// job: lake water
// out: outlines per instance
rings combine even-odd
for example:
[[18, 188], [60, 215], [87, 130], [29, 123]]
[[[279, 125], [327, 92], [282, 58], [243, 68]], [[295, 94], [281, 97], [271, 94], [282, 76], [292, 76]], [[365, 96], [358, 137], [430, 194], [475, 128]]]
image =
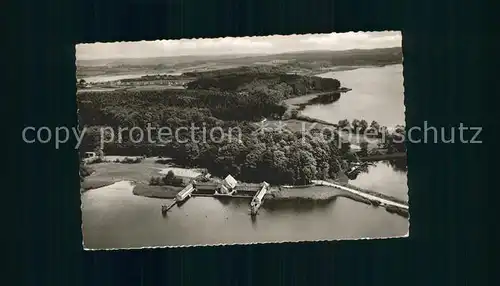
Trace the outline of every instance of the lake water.
[[[344, 93], [338, 101], [328, 104], [309, 105], [302, 111], [303, 115], [334, 123], [344, 119], [351, 121], [355, 119], [364, 119], [370, 123], [373, 119], [380, 124], [390, 128], [405, 124], [405, 117], [403, 73], [403, 68], [401, 64], [379, 67], [366, 67], [343, 71], [335, 71], [317, 75], [321, 77], [337, 78], [341, 85], [352, 89], [350, 92]], [[395, 171], [385, 163], [380, 162], [373, 166], [369, 167], [369, 173], [362, 173], [354, 180], [348, 182], [356, 186], [376, 191], [408, 201], [407, 173]]]
[[378, 162], [373, 166], [368, 166], [368, 173], [360, 173], [355, 180], [349, 180], [350, 184], [358, 187], [382, 193], [400, 199], [408, 201], [407, 172], [395, 171], [391, 166], [384, 162]]
[[343, 198], [327, 203], [320, 204], [288, 202], [282, 203], [269, 202], [264, 204], [255, 220], [252, 220], [248, 212], [249, 199], [232, 199], [225, 202], [212, 198], [192, 197], [180, 207], [174, 207], [165, 218], [161, 213], [161, 205], [170, 201], [134, 196], [129, 188], [123, 184], [115, 186], [93, 190], [83, 193], [83, 229], [85, 246], [92, 249], [115, 248], [136, 248], [152, 246], [168, 246], [265, 242], [322, 240], [403, 236], [408, 232], [408, 219], [386, 212], [383, 208], [377, 208]]
[[146, 74], [128, 74], [124, 75], [102, 75], [89, 77], [83, 78], [86, 82], [93, 83], [97, 83], [113, 81], [128, 79], [139, 78], [145, 75]]
[[[339, 198], [332, 202], [319, 204], [291, 202], [265, 203], [254, 221], [248, 213], [249, 199], [235, 199], [223, 202], [213, 198], [192, 198], [180, 207], [174, 207], [165, 218], [161, 214], [161, 205], [169, 201], [134, 196], [130, 187], [125, 182], [114, 186], [88, 191], [82, 195], [83, 228], [85, 245], [89, 248], [135, 248], [153, 246], [221, 244], [288, 241], [302, 241], [401, 236], [408, 232], [408, 220], [397, 215], [388, 213], [382, 208], [377, 208], [344, 198]], [[339, 79], [342, 85], [353, 89], [333, 104], [309, 106], [303, 111], [305, 115], [336, 123], [342, 119], [365, 119], [370, 122], [375, 119], [381, 124], [389, 126], [404, 123], [402, 68], [401, 64], [387, 67], [367, 68], [323, 74]], [[350, 181], [353, 185], [377, 191], [403, 199], [407, 199], [406, 173], [397, 172], [383, 163], [378, 163], [367, 172], [360, 174], [356, 180]]]
[[338, 101], [330, 104], [320, 104], [307, 106], [302, 112], [303, 115], [334, 123], [338, 123], [339, 120], [347, 119], [351, 121], [354, 119], [364, 119], [370, 123], [373, 119], [380, 124], [389, 127], [393, 127], [398, 124], [402, 125], [405, 123], [404, 110], [403, 66], [399, 64], [380, 67], [367, 67], [344, 71], [335, 71], [317, 75], [321, 77], [336, 78], [341, 82], [341, 85], [352, 89], [350, 92], [344, 93]]

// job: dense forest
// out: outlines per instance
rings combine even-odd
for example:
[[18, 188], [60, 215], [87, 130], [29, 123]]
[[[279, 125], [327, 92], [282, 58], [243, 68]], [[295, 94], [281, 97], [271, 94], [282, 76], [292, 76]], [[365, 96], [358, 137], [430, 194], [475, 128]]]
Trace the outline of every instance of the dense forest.
[[[338, 80], [329, 78], [313, 77], [273, 72], [263, 72], [260, 67], [248, 67], [244, 68], [240, 68], [200, 73], [186, 74], [186, 76], [193, 76], [198, 79], [187, 83], [187, 89], [213, 89], [227, 91], [266, 91], [270, 90], [281, 94], [286, 98], [303, 95], [316, 92], [335, 91], [339, 90], [341, 84]], [[270, 66], [269, 70], [274, 70]]]
[[[317, 178], [322, 179], [335, 178], [340, 170], [347, 167], [344, 157], [348, 154], [349, 147], [337, 148], [338, 140], [328, 140], [318, 133], [314, 136], [305, 135], [300, 132], [292, 133], [282, 133], [274, 131], [253, 134], [249, 133], [243, 134], [241, 140], [225, 140], [221, 142], [208, 140], [196, 140], [183, 144], [174, 141], [166, 146], [155, 146], [151, 144], [133, 144], [126, 142], [121, 144], [113, 143], [105, 145], [105, 152], [116, 154], [120, 148], [125, 151], [127, 155], [134, 155], [131, 149], [136, 148], [136, 155], [142, 155], [152, 151], [152, 155], [173, 157], [178, 164], [190, 167], [205, 167], [213, 174], [219, 176], [224, 176], [229, 173], [243, 181], [250, 182], [260, 182], [264, 180], [270, 183], [283, 184], [306, 184], [312, 179]], [[99, 146], [99, 131], [95, 130], [86, 133], [86, 141], [83, 146]]]
[[84, 141], [81, 146], [81, 151], [89, 151], [99, 146], [100, 138], [100, 129], [95, 126], [126, 127], [166, 126], [174, 130], [180, 127], [191, 126], [210, 128], [219, 127], [225, 132], [229, 132], [230, 128], [238, 127], [242, 134], [241, 140], [212, 141], [202, 137], [201, 130], [196, 135], [196, 142], [181, 144], [175, 141], [169, 144], [163, 145], [145, 143], [141, 144], [132, 143], [126, 135], [122, 137], [122, 142], [109, 143], [105, 146], [104, 153], [131, 155], [157, 155], [173, 157], [178, 163], [187, 166], [196, 166], [208, 168], [213, 174], [223, 176], [230, 173], [244, 181], [299, 184], [305, 183], [314, 178], [330, 178], [335, 176], [343, 162], [340, 157], [341, 153], [333, 142], [327, 143], [319, 138], [306, 138], [301, 134], [268, 132], [253, 136], [256, 127], [251, 123], [264, 117], [281, 117], [287, 108], [281, 104], [285, 98], [312, 90], [336, 89], [341, 85], [335, 80], [323, 81], [318, 78], [301, 77], [279, 74], [259, 74], [247, 73], [241, 77], [241, 82], [238, 77], [225, 78], [219, 82], [227, 83], [233, 81], [238, 82], [234, 86], [244, 86], [243, 91], [229, 89], [223, 84], [224, 91], [207, 89], [146, 91], [81, 92], [78, 96], [80, 126], [85, 127], [95, 127], [86, 130]]
[[[287, 109], [283, 104], [284, 99], [308, 93], [339, 90], [340, 84], [339, 80], [285, 74], [247, 68], [241, 68], [222, 71], [195, 74], [196, 80], [189, 84], [187, 90], [153, 90], [131, 91], [81, 92], [77, 94], [80, 126], [87, 128], [80, 148], [81, 152], [92, 151], [100, 146], [100, 126], [112, 127], [116, 130], [121, 127], [167, 127], [175, 131], [181, 127], [220, 128], [222, 135], [230, 133], [235, 127], [241, 131], [239, 140], [229, 136], [224, 140], [212, 140], [200, 129], [195, 132], [194, 139], [184, 144], [174, 141], [164, 144], [157, 144], [149, 142], [137, 143], [133, 142], [127, 133], [122, 135], [120, 141], [106, 144], [103, 151], [108, 154], [134, 156], [147, 155], [173, 157], [180, 165], [206, 168], [215, 175], [225, 176], [229, 173], [243, 181], [252, 182], [266, 181], [275, 184], [307, 184], [313, 179], [335, 178], [340, 170], [347, 168], [347, 161], [351, 157], [349, 143], [339, 144], [339, 139], [331, 140], [323, 136], [338, 136], [334, 134], [316, 133], [308, 134], [270, 131], [255, 133], [256, 127], [253, 122], [266, 118], [281, 118]], [[342, 122], [350, 128], [366, 128], [367, 121]], [[390, 143], [386, 149], [396, 152], [405, 146]], [[187, 132], [179, 134], [187, 139], [193, 139]], [[153, 141], [158, 135], [154, 129], [151, 133]]]
[[148, 123], [168, 126], [178, 118], [183, 119], [183, 122], [198, 121], [207, 118], [208, 123], [220, 121], [239, 121], [258, 120], [264, 117], [279, 117], [286, 111], [286, 107], [282, 104], [283, 95], [276, 92], [257, 91], [250, 93], [241, 92], [239, 93], [231, 92], [176, 90], [146, 90], [140, 91], [90, 92], [83, 92], [78, 94], [80, 123], [85, 126], [101, 125], [114, 126], [144, 126]]
[[148, 123], [164, 125], [166, 120], [170, 117], [169, 113], [174, 113], [180, 109], [188, 109], [187, 112], [201, 113], [203, 117], [212, 117], [222, 120], [256, 120], [266, 117], [280, 118], [287, 109], [282, 103], [284, 99], [313, 92], [334, 91], [340, 89], [340, 81], [333, 79], [283, 74], [279, 73], [267, 73], [261, 69], [251, 67], [225, 70], [215, 73], [197, 74], [198, 79], [188, 83], [188, 90], [159, 90], [96, 92], [82, 92], [77, 95], [79, 106], [81, 123], [86, 126], [99, 125], [108, 125], [115, 126], [125, 123], [143, 126]]

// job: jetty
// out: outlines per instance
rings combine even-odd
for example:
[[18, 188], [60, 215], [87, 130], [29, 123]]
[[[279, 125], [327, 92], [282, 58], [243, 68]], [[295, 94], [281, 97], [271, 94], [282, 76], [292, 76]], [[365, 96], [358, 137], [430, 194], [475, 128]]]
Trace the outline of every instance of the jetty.
[[261, 189], [259, 190], [253, 198], [250, 204], [250, 214], [253, 216], [257, 215], [259, 209], [263, 202], [265, 194], [266, 194], [269, 188], [269, 184], [267, 182], [263, 182], [262, 185]]
[[166, 205], [162, 205], [162, 206], [161, 210], [163, 214], [167, 213], [174, 205], [182, 203], [192, 196], [192, 194], [196, 189], [195, 182], [192, 183], [188, 185], [178, 193], [177, 194], [175, 198], [170, 204]]
[[174, 198], [173, 202], [168, 205], [162, 205], [162, 213], [164, 214], [168, 212], [171, 208], [177, 204], [177, 200], [175, 199]]
[[234, 195], [236, 192], [236, 190], [233, 190], [228, 193], [220, 193], [216, 192], [211, 196], [216, 197], [235, 197]]
[[319, 180], [313, 180], [312, 182], [316, 184], [317, 185], [324, 186], [328, 186], [343, 190], [357, 195], [362, 197], [373, 201], [377, 201], [382, 205], [390, 206], [395, 207], [401, 208], [405, 210], [409, 209], [408, 205], [396, 202], [386, 199], [385, 199], [360, 191], [337, 184], [325, 181]]

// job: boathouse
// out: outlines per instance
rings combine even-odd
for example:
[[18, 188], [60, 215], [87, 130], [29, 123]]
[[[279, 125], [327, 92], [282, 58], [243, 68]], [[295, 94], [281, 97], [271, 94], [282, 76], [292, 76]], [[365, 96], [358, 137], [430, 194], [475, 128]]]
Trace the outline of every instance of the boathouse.
[[226, 194], [231, 192], [236, 189], [237, 183], [237, 182], [235, 178], [230, 175], [228, 175], [221, 183], [219, 191], [224, 194]]
[[179, 202], [184, 201], [187, 197], [191, 195], [195, 188], [194, 184], [193, 183], [188, 185], [176, 195], [176, 200]]
[[262, 203], [264, 197], [268, 190], [269, 186], [270, 185], [266, 182], [263, 182], [261, 188], [258, 192], [253, 199], [252, 203], [256, 204], [258, 205]]
[[257, 213], [264, 199], [264, 197], [268, 190], [269, 186], [270, 185], [266, 182], [263, 182], [261, 186], [261, 188], [258, 192], [253, 198], [250, 204], [250, 212], [252, 216], [255, 216]]

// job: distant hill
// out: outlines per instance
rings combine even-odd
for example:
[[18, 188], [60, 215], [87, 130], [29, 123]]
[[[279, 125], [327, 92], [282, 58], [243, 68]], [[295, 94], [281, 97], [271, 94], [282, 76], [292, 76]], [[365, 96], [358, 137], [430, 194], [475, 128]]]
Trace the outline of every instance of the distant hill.
[[301, 61], [328, 61], [332, 62], [336, 61], [343, 62], [367, 59], [377, 60], [377, 58], [386, 59], [402, 60], [402, 47], [393, 47], [395, 48], [372, 49], [366, 50], [360, 49], [340, 51], [311, 51], [295, 52], [271, 55], [265, 55], [239, 58], [232, 61], [241, 63], [258, 61], [262, 62], [276, 60]]
[[81, 67], [104, 66], [144, 66], [142, 67], [163, 65], [174, 68], [180, 68], [198, 64], [219, 63], [239, 65], [246, 65], [258, 62], [285, 61], [295, 61], [306, 62], [323, 61], [339, 65], [362, 64], [369, 62], [375, 63], [380, 62], [402, 62], [402, 47], [389, 48], [364, 50], [360, 49], [341, 51], [307, 51], [268, 55], [247, 55], [189, 56], [167, 57], [143, 58], [112, 59], [92, 60], [77, 60], [77, 66]]
[[256, 56], [254, 55], [218, 55], [214, 56], [210, 55], [205, 55], [201, 56], [182, 56], [162, 57], [140, 58], [107, 59], [85, 60], [76, 60], [77, 66], [83, 67], [104, 66], [147, 66], [163, 64], [166, 65], [173, 65], [186, 63], [190, 63], [200, 61], [206, 62], [207, 61], [217, 61], [237, 58], [242, 57]]

